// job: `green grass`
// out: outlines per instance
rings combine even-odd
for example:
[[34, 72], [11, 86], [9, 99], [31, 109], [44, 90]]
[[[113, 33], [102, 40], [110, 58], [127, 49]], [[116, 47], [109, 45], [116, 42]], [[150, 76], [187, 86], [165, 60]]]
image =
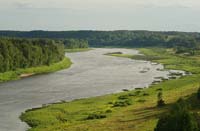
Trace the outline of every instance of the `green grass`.
[[73, 49], [65, 49], [65, 52], [70, 53], [80, 52], [84, 52], [92, 50], [91, 48], [77, 48]]
[[[197, 91], [199, 84], [200, 73], [199, 72], [200, 56], [190, 57], [185, 57], [173, 54], [171, 50], [156, 48], [152, 48], [150, 49], [138, 49], [146, 56], [133, 56], [127, 55], [128, 58], [140, 59], [144, 60], [146, 59], [151, 60], [155, 62], [163, 63], [166, 68], [171, 69], [179, 69], [191, 72], [193, 73], [193, 75], [185, 76], [178, 79], [174, 79], [162, 82], [156, 85], [153, 85], [148, 88], [137, 90], [130, 91], [91, 98], [76, 100], [69, 102], [60, 103], [47, 106], [37, 109], [29, 110], [21, 115], [21, 119], [26, 122], [32, 127], [29, 131], [153, 131], [154, 128], [160, 115], [168, 111], [169, 107], [181, 97], [188, 98], [190, 101], [192, 95]], [[161, 89], [163, 93], [163, 99], [165, 100], [166, 106], [162, 108], [158, 108], [156, 105], [157, 101], [157, 94]], [[189, 103], [199, 103], [192, 99]], [[196, 108], [195, 110], [199, 110], [200, 108]], [[199, 105], [194, 107], [200, 107]], [[86, 119], [91, 118], [93, 119]]]
[[49, 66], [44, 66], [34, 67], [22, 69], [18, 69], [15, 71], [11, 71], [3, 73], [0, 73], [0, 82], [3, 82], [11, 80], [16, 80], [21, 78], [19, 77], [23, 74], [31, 74], [33, 75], [47, 73], [54, 72], [62, 69], [69, 68], [71, 65], [72, 64], [69, 58], [65, 57], [67, 58], [65, 58], [61, 61], [57, 63], [55, 63]]

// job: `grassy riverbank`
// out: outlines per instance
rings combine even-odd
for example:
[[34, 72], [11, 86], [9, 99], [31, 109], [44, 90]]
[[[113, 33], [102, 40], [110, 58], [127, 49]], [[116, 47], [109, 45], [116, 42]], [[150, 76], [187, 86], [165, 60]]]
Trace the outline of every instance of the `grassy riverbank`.
[[[117, 54], [117, 56], [131, 58], [136, 59], [149, 60], [160, 63], [164, 64], [165, 67], [169, 69], [178, 69], [187, 71], [193, 73], [193, 75], [185, 76], [178, 79], [174, 79], [162, 82], [158, 84], [150, 86], [149, 88], [141, 89], [114, 94], [78, 100], [75, 100], [71, 102], [65, 102], [46, 106], [40, 109], [36, 109], [30, 110], [23, 114], [22, 113], [21, 119], [26, 122], [32, 127], [30, 131], [98, 131], [153, 131], [156, 124], [159, 116], [163, 113], [167, 111], [169, 107], [181, 97], [191, 100], [190, 103], [196, 104], [195, 99], [191, 99], [193, 94], [197, 91], [199, 85], [200, 71], [200, 56], [188, 56], [178, 55], [174, 54], [172, 50], [168, 49], [152, 48], [150, 49], [138, 49], [146, 56], [138, 55], [133, 56], [126, 54]], [[156, 108], [157, 96], [159, 91], [163, 91], [163, 98], [167, 104], [164, 108]], [[200, 107], [194, 110], [199, 111]]]
[[64, 58], [63, 60], [57, 63], [55, 63], [49, 66], [42, 66], [34, 67], [23, 69], [18, 69], [15, 71], [11, 71], [3, 73], [0, 73], [0, 82], [3, 82], [11, 80], [15, 80], [19, 79], [24, 76], [29, 76], [38, 74], [47, 73], [53, 72], [56, 71], [67, 68], [69, 68], [71, 65], [72, 64], [69, 58]]
[[84, 52], [92, 50], [91, 48], [77, 48], [73, 49], [65, 49], [65, 52], [70, 53], [80, 52]]

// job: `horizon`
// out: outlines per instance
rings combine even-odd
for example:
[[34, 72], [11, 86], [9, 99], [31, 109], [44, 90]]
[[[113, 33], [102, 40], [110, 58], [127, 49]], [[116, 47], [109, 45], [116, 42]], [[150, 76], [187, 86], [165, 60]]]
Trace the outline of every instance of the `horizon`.
[[41, 32], [72, 32], [87, 31], [91, 31], [102, 32], [100, 31], [104, 32], [108, 32], [123, 31], [139, 31], [143, 32], [141, 31], [154, 32], [173, 32], [188, 33], [200, 33], [200, 31], [183, 31], [169, 30], [164, 31], [160, 30], [1, 30], [0, 28], [0, 32], [6, 31], [11, 32], [38, 32], [36, 31]]

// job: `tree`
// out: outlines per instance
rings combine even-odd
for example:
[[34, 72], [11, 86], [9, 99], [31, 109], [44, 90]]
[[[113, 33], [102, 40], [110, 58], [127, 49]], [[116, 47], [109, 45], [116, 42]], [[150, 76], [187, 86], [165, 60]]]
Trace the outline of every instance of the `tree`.
[[179, 99], [179, 100], [172, 108], [169, 113], [163, 115], [158, 121], [156, 128], [155, 127], [154, 131], [199, 131], [199, 128], [196, 120], [194, 116], [194, 114], [189, 111], [189, 106], [183, 99]]
[[157, 106], [160, 107], [164, 106], [165, 104], [165, 103], [162, 97], [163, 97], [163, 96], [162, 92], [159, 92], [157, 96], [157, 100], [158, 98], [157, 102]]
[[25, 68], [38, 66], [43, 65], [50, 65], [50, 64], [58, 62], [63, 59], [65, 54], [64, 49], [64, 45], [60, 42], [62, 41], [57, 41], [46, 39], [22, 39], [4, 38], [0, 38], [0, 70], [1, 74], [3, 72], [15, 70], [18, 68]]

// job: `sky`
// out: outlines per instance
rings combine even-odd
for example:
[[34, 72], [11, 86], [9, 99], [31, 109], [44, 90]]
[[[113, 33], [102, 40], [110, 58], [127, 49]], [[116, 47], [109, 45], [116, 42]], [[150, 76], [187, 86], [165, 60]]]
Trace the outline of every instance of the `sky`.
[[200, 32], [200, 0], [0, 0], [0, 30], [21, 30], [25, 31], [34, 30], [53, 30], [57, 31], [72, 30], [144, 30], [167, 31], [179, 31], [196, 32]]

